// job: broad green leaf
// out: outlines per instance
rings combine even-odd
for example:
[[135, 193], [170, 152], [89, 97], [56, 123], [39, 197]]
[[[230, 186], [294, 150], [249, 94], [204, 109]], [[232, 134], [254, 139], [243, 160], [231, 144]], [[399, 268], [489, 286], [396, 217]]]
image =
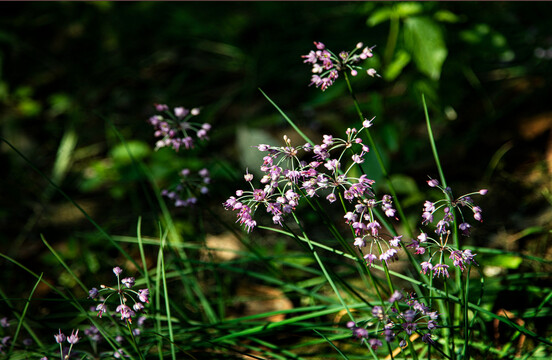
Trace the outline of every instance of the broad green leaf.
[[400, 2], [402, 3], [397, 3], [395, 7], [394, 6], [395, 13], [397, 16], [403, 19], [407, 18], [411, 16], [416, 15], [422, 12], [423, 8], [421, 4], [417, 2]]
[[367, 25], [371, 27], [373, 27], [377, 25], [390, 19], [392, 12], [392, 8], [388, 7], [385, 7], [378, 9], [371, 14], [367, 20]]
[[398, 75], [402, 72], [403, 68], [410, 62], [411, 58], [408, 52], [403, 50], [399, 50], [395, 55], [391, 63], [388, 65], [383, 74], [383, 78], [387, 81], [392, 81], [396, 79]]
[[437, 21], [442, 22], [452, 23], [456, 23], [460, 21], [460, 18], [455, 14], [447, 10], [438, 10], [434, 15], [434, 17]]
[[405, 43], [413, 58], [419, 70], [434, 80], [438, 80], [440, 76], [442, 67], [448, 52], [444, 41], [442, 32], [437, 23], [430, 19], [425, 17], [414, 17], [405, 19], [404, 24], [405, 24], [404, 31]]

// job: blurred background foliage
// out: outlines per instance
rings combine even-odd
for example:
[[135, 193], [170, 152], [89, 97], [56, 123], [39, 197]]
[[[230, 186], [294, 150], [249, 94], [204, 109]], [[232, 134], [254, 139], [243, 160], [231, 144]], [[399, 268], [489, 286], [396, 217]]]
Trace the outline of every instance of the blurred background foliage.
[[[445, 173], [457, 194], [486, 187], [491, 191], [482, 201], [485, 223], [474, 234], [477, 246], [490, 246], [552, 259], [550, 243], [552, 152], [552, 31], [549, 23], [552, 7], [547, 2], [206, 2], [92, 2], [18, 3], [0, 3], [0, 131], [4, 137], [79, 204], [110, 234], [135, 234], [137, 217], [144, 216], [144, 234], [157, 236], [155, 194], [128, 154], [129, 147], [135, 159], [145, 163], [161, 188], [171, 183], [181, 168], [210, 168], [215, 185], [207, 198], [210, 210], [171, 209], [186, 239], [197, 237], [197, 220], [205, 215], [205, 233], [220, 233], [224, 227], [211, 220], [218, 217], [233, 222], [232, 214], [225, 214], [220, 204], [240, 186], [242, 170], [258, 166], [256, 158], [246, 156], [251, 145], [271, 141], [279, 143], [284, 132], [299, 142], [288, 125], [257, 89], [262, 89], [316, 142], [324, 133], [343, 134], [346, 128], [360, 125], [342, 79], [324, 93], [309, 85], [311, 68], [299, 57], [313, 49], [313, 41], [322, 41], [333, 51], [350, 50], [360, 41], [374, 47], [374, 57], [365, 64], [378, 70], [382, 78], [372, 78], [362, 74], [351, 80], [365, 114], [376, 117], [373, 133], [408, 210], [416, 220], [426, 195], [425, 179], [437, 175], [428, 143], [420, 97], [426, 96]], [[82, 214], [6, 144], [1, 144], [0, 159], [3, 174], [0, 192], [0, 250], [39, 272], [56, 262], [39, 239], [41, 234], [73, 264], [76, 274], [97, 277], [100, 270], [116, 265], [118, 255]], [[202, 108], [201, 120], [213, 125], [210, 141], [190, 152], [154, 151], [155, 139], [147, 118], [154, 114], [153, 103]], [[533, 263], [501, 256], [489, 259], [497, 271], [532, 269]], [[29, 284], [14, 276], [1, 285], [17, 294], [29, 291]], [[375, 163], [367, 165], [373, 178], [382, 179]], [[14, 274], [15, 268], [2, 261], [3, 274]], [[71, 279], [59, 277], [61, 284], [72, 287]]]

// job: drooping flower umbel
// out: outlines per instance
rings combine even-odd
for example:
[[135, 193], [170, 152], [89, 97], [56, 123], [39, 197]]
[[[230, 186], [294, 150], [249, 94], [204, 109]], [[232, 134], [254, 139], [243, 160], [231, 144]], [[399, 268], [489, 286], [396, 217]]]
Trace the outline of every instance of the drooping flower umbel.
[[191, 120], [201, 113], [199, 108], [194, 108], [190, 110], [182, 107], [176, 107], [171, 112], [167, 105], [161, 104], [156, 104], [155, 107], [160, 114], [151, 116], [148, 121], [154, 128], [154, 135], [159, 139], [156, 143], [156, 150], [165, 147], [171, 147], [177, 151], [182, 148], [189, 149], [193, 148], [195, 143], [196, 139], [204, 140], [208, 139], [208, 132], [211, 128], [211, 125], [207, 123], [199, 123]]
[[[474, 259], [476, 255], [469, 249], [462, 250], [455, 247], [449, 240], [453, 224], [456, 223], [461, 234], [469, 237], [471, 226], [464, 216], [463, 209], [469, 209], [473, 214], [473, 218], [478, 221], [482, 221], [482, 208], [475, 205], [471, 195], [486, 195], [487, 189], [463, 195], [454, 200], [451, 189], [442, 187], [437, 179], [430, 179], [426, 182], [431, 187], [440, 189], [445, 196], [436, 202], [425, 201], [422, 216], [422, 225], [427, 226], [434, 225], [435, 237], [429, 233], [423, 232], [407, 246], [415, 249], [415, 253], [421, 255], [427, 254], [428, 259], [420, 264], [422, 273], [435, 277], [449, 277], [449, 265], [445, 263], [449, 258], [453, 265], [462, 271], [471, 264], [477, 264]], [[434, 224], [434, 215], [441, 213], [440, 219]]]
[[344, 222], [350, 226], [355, 238], [354, 243], [361, 251], [367, 249], [366, 260], [370, 266], [376, 259], [386, 263], [397, 259], [401, 236], [390, 238], [380, 232], [381, 225], [374, 214], [378, 208], [388, 217], [395, 218], [396, 211], [393, 207], [391, 195], [384, 195], [381, 200], [376, 199], [371, 187], [375, 183], [364, 174], [355, 176], [354, 168], [363, 162], [369, 148], [362, 141], [358, 133], [372, 125], [372, 120], [364, 120], [360, 131], [355, 128], [346, 129], [346, 138], [340, 138], [325, 134], [320, 144], [307, 143], [303, 145], [293, 146], [289, 138], [284, 135], [284, 146], [274, 146], [262, 144], [257, 147], [260, 151], [267, 153], [260, 168], [264, 174], [259, 181], [260, 185], [254, 184], [254, 176], [248, 172], [243, 176], [251, 189], [239, 190], [224, 203], [225, 209], [236, 211], [238, 221], [249, 232], [258, 224], [254, 216], [259, 207], [264, 207], [267, 213], [271, 215], [273, 223], [282, 226], [286, 216], [294, 211], [301, 200], [305, 198], [324, 197], [330, 204], [340, 199], [352, 205], [352, 209], [344, 214]]
[[[144, 304], [149, 302], [149, 292], [148, 288], [135, 290], [133, 288], [135, 284], [135, 277], [126, 277], [121, 279], [121, 275], [123, 271], [120, 267], [114, 267], [113, 272], [117, 278], [117, 287], [111, 287], [103, 285], [100, 286], [100, 290], [93, 288], [89, 291], [89, 297], [94, 299], [100, 296], [100, 302], [96, 307], [97, 314], [100, 318], [108, 311], [107, 302], [112, 296], [118, 297], [118, 306], [116, 307], [116, 311], [120, 316], [122, 320], [126, 320], [132, 323], [132, 319], [138, 311], [143, 311], [145, 307]], [[128, 306], [129, 299], [133, 302]]]
[[[357, 44], [355, 48], [349, 52], [343, 51], [336, 55], [332, 52], [321, 42], [313, 42], [317, 49], [311, 51], [306, 55], [301, 55], [304, 59], [304, 63], [312, 64], [312, 71], [311, 84], [321, 88], [324, 92], [338, 78], [341, 71], [350, 71], [352, 76], [356, 76], [362, 68], [359, 63], [373, 56], [372, 51], [373, 47], [365, 47], [361, 42]], [[375, 69], [371, 68], [367, 70], [367, 74], [373, 77], [378, 74]]]
[[[382, 345], [381, 337], [388, 343], [393, 344], [396, 340], [402, 348], [406, 346], [408, 338], [415, 332], [422, 336], [422, 341], [429, 343], [434, 343], [433, 337], [435, 330], [440, 327], [437, 321], [439, 316], [437, 312], [433, 311], [413, 294], [405, 294], [396, 290], [384, 305], [373, 306], [370, 318], [356, 323], [352, 321], [347, 323], [347, 327], [353, 331], [353, 337], [365, 341], [375, 350]], [[371, 332], [366, 328], [372, 326]]]
[[173, 201], [176, 207], [189, 207], [195, 205], [198, 200], [197, 196], [206, 194], [210, 191], [207, 186], [211, 181], [209, 170], [204, 168], [197, 172], [197, 174], [191, 172], [189, 169], [186, 168], [180, 171], [180, 182], [171, 188], [162, 190], [160, 195], [164, 196]]

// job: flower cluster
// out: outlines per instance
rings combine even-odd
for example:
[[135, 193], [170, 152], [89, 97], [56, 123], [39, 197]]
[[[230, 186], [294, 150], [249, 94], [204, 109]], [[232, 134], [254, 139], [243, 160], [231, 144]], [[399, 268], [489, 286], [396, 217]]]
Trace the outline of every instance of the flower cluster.
[[[79, 342], [80, 338], [78, 336], [79, 330], [72, 330], [71, 335], [67, 336], [62, 333], [60, 329], [58, 329], [58, 333], [54, 335], [55, 341], [59, 344], [61, 357], [63, 359], [69, 359], [74, 345]], [[66, 341], [71, 345], [68, 349], [64, 349], [62, 343]], [[44, 356], [41, 360], [48, 360]]]
[[[252, 190], [239, 190], [224, 203], [225, 209], [237, 211], [238, 221], [249, 231], [257, 225], [253, 215], [261, 203], [271, 215], [274, 223], [282, 225], [283, 217], [295, 210], [301, 198], [317, 196], [321, 194], [331, 203], [337, 200], [337, 193], [342, 194], [344, 198], [350, 201], [354, 199], [372, 195], [371, 188], [372, 181], [364, 175], [358, 178], [347, 176], [354, 165], [362, 162], [364, 154], [370, 150], [364, 145], [355, 128], [350, 128], [346, 130], [347, 139], [335, 138], [330, 135], [324, 135], [322, 144], [316, 145], [309, 143], [298, 146], [292, 146], [291, 141], [288, 137], [284, 136], [285, 145], [279, 147], [262, 144], [257, 147], [259, 151], [266, 152], [260, 169], [264, 174], [260, 180], [261, 185], [258, 189], [253, 183], [253, 175], [246, 171], [244, 178]], [[371, 125], [370, 121], [366, 120], [361, 130]], [[352, 151], [352, 156], [347, 159], [345, 155], [347, 150]], [[332, 156], [335, 150], [341, 150], [337, 156]], [[310, 156], [310, 162], [301, 159]], [[354, 148], [359, 148], [355, 153]]]
[[460, 196], [457, 200], [453, 200], [451, 188], [442, 188], [437, 180], [431, 179], [426, 182], [431, 187], [439, 188], [445, 194], [445, 198], [435, 202], [425, 201], [422, 216], [422, 225], [428, 225], [433, 223], [435, 213], [441, 209], [443, 210], [443, 216], [435, 225], [435, 238], [423, 232], [407, 246], [414, 248], [416, 254], [429, 254], [429, 259], [421, 263], [422, 273], [436, 277], [442, 276], [449, 277], [449, 265], [445, 264], [446, 256], [451, 260], [453, 265], [463, 271], [467, 265], [476, 264], [474, 257], [477, 255], [472, 253], [470, 249], [461, 250], [457, 249], [448, 242], [451, 231], [450, 229], [455, 219], [455, 213], [458, 213], [460, 217], [458, 228], [464, 236], [469, 236], [469, 230], [472, 226], [465, 220], [462, 208], [469, 208], [473, 214], [474, 219], [478, 221], [482, 221], [482, 210], [479, 206], [475, 206], [471, 196], [476, 194], [483, 195], [487, 193], [486, 189], [478, 190], [480, 191]]
[[[407, 345], [407, 340], [412, 334], [416, 333], [421, 337], [424, 342], [434, 344], [433, 331], [439, 327], [437, 320], [439, 316], [437, 312], [431, 310], [428, 306], [416, 299], [415, 294], [410, 294], [405, 296], [402, 292], [396, 290], [385, 304], [381, 306], [373, 306], [371, 313], [371, 318], [365, 321], [360, 322], [358, 326], [354, 321], [347, 322], [347, 327], [353, 331], [353, 337], [367, 342], [374, 350], [383, 345], [382, 342], [378, 337], [382, 337], [386, 342], [391, 343], [397, 340], [402, 348]], [[375, 326], [374, 331], [368, 331], [366, 326]]]
[[[364, 47], [363, 43], [359, 42], [353, 50], [349, 52], [343, 51], [336, 55], [325, 47], [323, 43], [314, 41], [317, 51], [311, 51], [306, 55], [301, 56], [305, 59], [303, 63], [308, 63], [312, 64], [312, 73], [311, 84], [321, 88], [323, 91], [333, 84], [338, 77], [340, 71], [349, 70], [352, 76], [356, 76], [362, 67], [356, 64], [373, 56], [372, 49], [374, 48]], [[367, 75], [373, 76], [377, 75], [376, 70], [371, 68], [367, 70]]]
[[[117, 278], [117, 288], [110, 287], [103, 285], [100, 286], [100, 290], [93, 288], [89, 291], [89, 297], [93, 299], [97, 298], [100, 295], [102, 295], [100, 299], [101, 303], [96, 306], [96, 311], [98, 311], [98, 316], [101, 318], [103, 314], [107, 313], [107, 300], [114, 295], [118, 297], [119, 304], [116, 308], [116, 312], [121, 316], [121, 320], [126, 320], [131, 323], [133, 318], [138, 311], [143, 311], [145, 307], [144, 304], [148, 302], [149, 292], [148, 288], [136, 290], [132, 289], [135, 284], [135, 278], [133, 277], [119, 278], [123, 270], [116, 266], [113, 271]], [[128, 299], [132, 299], [133, 303], [132, 308], [127, 305]], [[106, 294], [107, 296], [102, 296]]]
[[464, 216], [461, 209], [467, 207], [473, 212], [473, 216], [475, 220], [482, 222], [482, 210], [479, 206], [475, 206], [471, 196], [476, 194], [483, 195], [487, 194], [487, 189], [482, 189], [477, 192], [466, 194], [461, 196], [455, 200], [451, 201], [452, 197], [452, 192], [450, 188], [443, 188], [436, 179], [431, 179], [426, 182], [431, 187], [439, 188], [445, 195], [446, 197], [436, 202], [425, 201], [422, 217], [422, 224], [428, 224], [433, 222], [435, 212], [442, 208], [443, 208], [444, 215], [442, 219], [437, 222], [435, 232], [439, 235], [446, 234], [449, 227], [454, 220], [454, 216], [453, 209], [457, 209], [462, 221], [458, 226], [463, 235], [468, 236], [471, 225], [465, 221]]
[[[21, 346], [17, 342], [16, 344], [12, 344], [13, 339], [12, 335], [9, 335], [10, 333], [13, 334], [9, 329], [14, 321], [13, 319], [11, 320], [6, 317], [2, 317], [0, 320], [0, 355], [3, 356], [6, 354], [6, 350], [13, 346]], [[22, 338], [21, 345], [26, 348], [34, 344], [32, 338]]]
[[197, 195], [199, 194], [206, 195], [209, 191], [207, 185], [211, 182], [209, 170], [205, 168], [203, 168], [196, 174], [200, 176], [194, 176], [189, 169], [184, 169], [180, 171], [180, 182], [171, 189], [163, 189], [161, 195], [173, 200], [176, 207], [186, 207], [191, 206], [197, 203]]
[[[259, 206], [263, 205], [271, 216], [274, 224], [282, 225], [283, 218], [294, 211], [302, 198], [307, 197], [323, 196], [331, 204], [339, 198], [355, 204], [353, 211], [348, 211], [344, 216], [344, 222], [352, 228], [355, 236], [354, 245], [361, 249], [367, 247], [370, 252], [364, 256], [369, 266], [377, 259], [385, 263], [396, 259], [401, 239], [400, 235], [387, 240], [380, 232], [381, 225], [376, 218], [375, 209], [379, 207], [387, 217], [396, 218], [391, 196], [385, 194], [381, 200], [376, 200], [371, 186], [375, 183], [364, 174], [358, 177], [352, 176], [352, 168], [362, 163], [369, 148], [363, 143], [356, 128], [348, 128], [346, 132], [346, 138], [336, 138], [331, 135], [323, 135], [322, 143], [314, 145], [309, 143], [298, 146], [292, 146], [290, 139], [284, 135], [284, 146], [278, 147], [262, 144], [258, 146], [259, 150], [267, 153], [260, 168], [264, 174], [260, 180], [261, 187], [256, 187], [253, 183], [253, 175], [248, 172], [243, 176], [251, 190], [239, 190], [224, 203], [225, 209], [237, 211], [238, 222], [250, 231], [257, 225], [254, 215]], [[372, 120], [364, 120], [361, 131], [372, 125]]]
[[163, 104], [155, 104], [156, 110], [162, 114], [155, 115], [149, 118], [149, 122], [155, 129], [154, 135], [159, 139], [156, 143], [156, 150], [165, 147], [171, 147], [177, 151], [181, 148], [190, 149], [194, 147], [194, 139], [192, 135], [194, 132], [198, 139], [204, 140], [208, 139], [208, 132], [211, 128], [211, 125], [207, 123], [198, 123], [190, 121], [192, 117], [199, 115], [200, 111], [197, 107], [190, 110], [182, 107], [177, 107], [170, 111], [168, 106]]

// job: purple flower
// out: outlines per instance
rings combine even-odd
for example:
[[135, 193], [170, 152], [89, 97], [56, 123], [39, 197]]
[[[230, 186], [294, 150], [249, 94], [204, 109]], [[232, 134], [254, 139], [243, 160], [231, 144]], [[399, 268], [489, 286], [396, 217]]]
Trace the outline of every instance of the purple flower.
[[470, 232], [469, 230], [471, 227], [472, 226], [468, 223], [464, 222], [460, 224], [459, 223], [459, 228], [464, 236], [469, 236]]
[[149, 303], [148, 299], [149, 293], [149, 289], [145, 288], [147, 289], [140, 289], [138, 290], [139, 294], [139, 299], [140, 301], [145, 303]]
[[368, 330], [364, 328], [360, 327], [354, 327], [353, 330], [353, 336], [357, 338], [358, 339], [366, 339], [368, 336]]
[[437, 187], [439, 185], [439, 181], [434, 179], [431, 179], [427, 181], [427, 184], [431, 187]]
[[420, 264], [422, 269], [421, 272], [426, 275], [427, 275], [428, 272], [431, 272], [433, 265], [429, 262], [425, 261]]
[[64, 341], [65, 341], [66, 337], [63, 333], [62, 334], [59, 328], [58, 330], [58, 334], [55, 334], [54, 336], [56, 340], [56, 342], [60, 344]]
[[[325, 49], [325, 45], [319, 42], [314, 42], [317, 50], [311, 51], [306, 55], [300, 56], [304, 59], [304, 63], [312, 64], [312, 73], [311, 84], [321, 88], [324, 91], [327, 87], [331, 86], [338, 77], [338, 71], [344, 71], [349, 70], [353, 76], [357, 76], [358, 70], [362, 68], [356, 64], [368, 58], [373, 56], [371, 49], [367, 47], [362, 50], [360, 55], [354, 53], [361, 49], [357, 46], [351, 52], [341, 51], [337, 56]], [[376, 72], [373, 68], [367, 71], [367, 75], [374, 76]]]
[[135, 313], [131, 308], [124, 304], [120, 304], [116, 309], [116, 313], [117, 312], [121, 314], [121, 320], [127, 319], [131, 320], [131, 319], [135, 314]]
[[89, 298], [92, 299], [96, 298], [97, 297], [99, 292], [98, 293], [98, 289], [94, 287], [90, 290], [89, 291]]
[[354, 242], [354, 246], [363, 247], [367, 246], [366, 245], [366, 244], [363, 237], [356, 237]]
[[412, 334], [416, 329], [417, 327], [416, 323], [406, 322], [407, 323], [403, 323], [402, 326], [404, 330], [408, 335], [412, 335]]
[[114, 267], [113, 270], [114, 273], [118, 278], [119, 276], [123, 271], [120, 267]]
[[376, 350], [377, 348], [382, 346], [382, 344], [381, 340], [373, 338], [369, 339], [368, 342], [369, 344], [373, 350]]
[[9, 322], [7, 317], [4, 317], [0, 319], [0, 326], [4, 328], [6, 328], [10, 326]]
[[402, 235], [398, 236], [394, 236], [392, 240], [389, 241], [389, 244], [394, 247], [400, 247], [400, 243], [401, 241]]
[[448, 279], [449, 275], [448, 270], [449, 266], [445, 264], [438, 264], [433, 267], [433, 277], [438, 277], [442, 275], [447, 277]]
[[67, 342], [68, 342], [72, 345], [76, 344], [80, 339], [78, 336], [78, 332], [79, 330], [77, 328], [76, 332], [72, 331], [71, 335], [67, 337]]
[[399, 290], [395, 290], [391, 296], [388, 301], [389, 303], [393, 303], [397, 301], [399, 301], [403, 299], [403, 295]]
[[167, 105], [163, 104], [154, 104], [155, 107], [157, 111], [161, 112], [165, 111], [169, 111], [167, 110], [169, 109]]
[[124, 278], [120, 281], [128, 288], [132, 287], [135, 283], [135, 278], [133, 277], [126, 277], [128, 278]]
[[96, 310], [98, 312], [97, 316], [101, 318], [103, 314], [107, 312], [107, 307], [105, 303], [101, 303], [97, 305]]
[[368, 266], [371, 266], [376, 258], [378, 258], [373, 254], [369, 253], [363, 256], [366, 261]]
[[427, 327], [429, 330], [433, 330], [437, 328], [438, 326], [437, 322], [434, 320], [429, 320], [427, 323]]
[[189, 112], [190, 111], [182, 107], [177, 107], [175, 108], [174, 109], [174, 113], [176, 117], [180, 119], [188, 115]]
[[422, 341], [423, 341], [428, 344], [432, 344], [436, 343], [432, 340], [432, 336], [431, 333], [425, 333], [422, 337]]
[[383, 320], [385, 315], [384, 310], [382, 306], [374, 306], [371, 311], [372, 315], [376, 318], [380, 320]]

